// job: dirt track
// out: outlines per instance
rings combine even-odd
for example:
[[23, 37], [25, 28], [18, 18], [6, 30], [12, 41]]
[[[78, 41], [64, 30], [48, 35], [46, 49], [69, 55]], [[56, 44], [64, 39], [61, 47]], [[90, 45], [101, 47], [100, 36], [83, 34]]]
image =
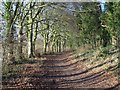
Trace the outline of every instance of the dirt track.
[[[111, 75], [110, 75], [105, 71], [93, 71], [91, 67], [91, 69], [86, 67], [82, 62], [76, 59], [73, 59], [69, 57], [72, 55], [72, 52], [64, 52], [64, 53], [57, 55], [44, 55], [45, 58], [46, 56], [46, 60], [41, 61], [43, 62], [42, 65], [39, 65], [38, 62], [37, 62], [33, 64], [25, 64], [25, 70], [21, 72], [21, 73], [14, 77], [15, 78], [5, 82], [3, 82], [3, 89], [10, 90], [10, 88], [12, 88], [11, 90], [16, 90], [25, 88], [29, 88], [32, 90], [56, 90], [59, 88], [68, 88], [73, 90], [75, 90], [71, 88], [104, 88], [102, 90], [105, 88], [107, 88], [112, 87], [118, 83], [116, 79]], [[113, 88], [111, 89], [113, 90]], [[80, 90], [82, 89], [78, 89]], [[15, 89], [16, 88], [18, 89]]]

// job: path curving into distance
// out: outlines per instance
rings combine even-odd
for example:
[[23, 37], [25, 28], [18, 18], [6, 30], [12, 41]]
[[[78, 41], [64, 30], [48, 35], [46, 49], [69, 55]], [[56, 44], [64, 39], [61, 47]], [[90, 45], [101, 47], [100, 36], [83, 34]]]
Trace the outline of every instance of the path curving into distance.
[[87, 68], [83, 63], [83, 62], [77, 59], [71, 58], [71, 54], [72, 55], [74, 54], [71, 52], [62, 52], [64, 53], [53, 55], [44, 55], [43, 57], [47, 58], [46, 59], [42, 61], [42, 65], [39, 65], [39, 64], [38, 60], [36, 63], [30, 64], [26, 64], [26, 66], [25, 70], [7, 81], [7, 80], [3, 82], [3, 89], [8, 90], [10, 90], [10, 88], [12, 88], [11, 90], [13, 90], [17, 88], [19, 89], [17, 90], [25, 88], [29, 88], [33, 90], [57, 90], [60, 88], [97, 88], [102, 88], [104, 89], [102, 90], [107, 90], [103, 88], [106, 88], [112, 87], [117, 84], [117, 82], [113, 76], [109, 74], [105, 71], [95, 71], [91, 70], [94, 68]]

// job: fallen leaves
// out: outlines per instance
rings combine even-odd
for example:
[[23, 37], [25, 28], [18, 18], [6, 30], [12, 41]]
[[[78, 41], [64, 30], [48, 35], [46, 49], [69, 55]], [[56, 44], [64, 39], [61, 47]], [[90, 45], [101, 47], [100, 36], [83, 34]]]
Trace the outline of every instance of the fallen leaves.
[[[76, 59], [73, 60], [73, 58], [71, 59], [72, 56], [71, 55], [69, 59], [70, 52], [67, 52], [67, 53], [56, 55], [46, 55], [46, 59], [51, 61], [43, 63], [45, 65], [41, 65], [38, 59], [38, 62], [31, 64], [24, 64], [24, 70], [20, 71], [22, 72], [17, 74], [20, 75], [24, 75], [21, 77], [16, 78], [12, 79], [8, 79], [7, 81], [4, 81], [3, 86], [4, 87], [8, 89], [9, 88], [44, 88], [49, 87], [47, 88], [52, 88], [56, 87], [61, 88], [66, 88], [70, 87], [74, 88], [87, 87], [98, 87], [96, 88], [105, 87], [111, 87], [118, 83], [116, 79], [112, 76], [106, 72], [104, 73], [99, 72], [96, 68], [92, 69], [86, 67], [85, 63], [80, 62], [76, 63], [74, 63], [78, 60]], [[50, 67], [46, 68], [46, 66], [48, 66], [51, 65], [51, 69]], [[66, 61], [66, 62], [63, 60], [64, 58]], [[44, 68], [40, 67], [43, 66], [44, 66]], [[101, 69], [99, 68], [99, 70], [103, 70]], [[66, 65], [71, 64], [68, 66]], [[59, 67], [56, 66], [60, 65], [59, 66]], [[64, 68], [63, 66], [64, 64]], [[61, 68], [62, 66], [62, 70]], [[25, 78], [24, 76], [25, 74]], [[66, 58], [68, 59], [65, 59]]]

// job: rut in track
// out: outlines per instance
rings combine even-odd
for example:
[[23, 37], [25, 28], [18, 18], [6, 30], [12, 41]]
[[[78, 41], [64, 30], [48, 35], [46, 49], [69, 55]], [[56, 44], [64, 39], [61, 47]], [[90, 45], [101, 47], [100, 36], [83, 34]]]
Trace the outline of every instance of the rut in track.
[[87, 68], [82, 62], [82, 61], [75, 59], [69, 57], [74, 53], [70, 52], [64, 52], [64, 53], [56, 55], [46, 55], [42, 56], [47, 58], [46, 59], [42, 61], [42, 65], [37, 64], [40, 62], [36, 62], [35, 64], [26, 64], [26, 68], [21, 74], [23, 75], [18, 75], [14, 77], [15, 78], [10, 80], [12, 81], [7, 81], [3, 83], [4, 88], [31, 88], [41, 90], [47, 88], [47, 90], [53, 88], [53, 89], [62, 88], [106, 88], [111, 87], [117, 84], [117, 82], [115, 78], [111, 75], [102, 70], [103, 71], [95, 71], [91, 70], [94, 68]]

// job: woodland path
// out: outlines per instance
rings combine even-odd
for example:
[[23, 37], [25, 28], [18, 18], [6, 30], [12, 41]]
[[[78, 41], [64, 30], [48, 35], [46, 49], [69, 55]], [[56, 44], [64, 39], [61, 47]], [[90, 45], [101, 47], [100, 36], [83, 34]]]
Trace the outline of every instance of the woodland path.
[[[53, 55], [43, 55], [46, 59], [42, 61], [42, 66], [37, 60], [35, 63], [29, 64], [25, 64], [25, 70], [21, 72], [18, 72], [20, 73], [9, 80], [10, 81], [3, 82], [3, 90], [27, 90], [24, 88], [30, 88], [30, 90], [58, 90], [58, 88], [70, 88], [68, 89], [71, 90], [75, 90], [75, 88], [79, 90], [84, 90], [80, 88], [87, 88], [85, 90], [88, 88], [102, 88], [104, 89], [99, 89], [102, 90], [107, 90], [105, 88], [111, 87], [115, 86], [117, 82], [113, 75], [108, 74], [106, 71], [95, 71], [91, 70], [94, 68], [86, 68], [88, 67], [84, 65], [82, 61], [75, 59], [71, 58], [72, 52], [62, 52], [64, 53]], [[114, 88], [114, 89], [115, 90], [117, 90], [117, 88]], [[107, 89], [110, 90], [111, 88]], [[113, 87], [111, 89], [112, 90], [113, 90]], [[94, 89], [89, 89], [92, 90]]]

